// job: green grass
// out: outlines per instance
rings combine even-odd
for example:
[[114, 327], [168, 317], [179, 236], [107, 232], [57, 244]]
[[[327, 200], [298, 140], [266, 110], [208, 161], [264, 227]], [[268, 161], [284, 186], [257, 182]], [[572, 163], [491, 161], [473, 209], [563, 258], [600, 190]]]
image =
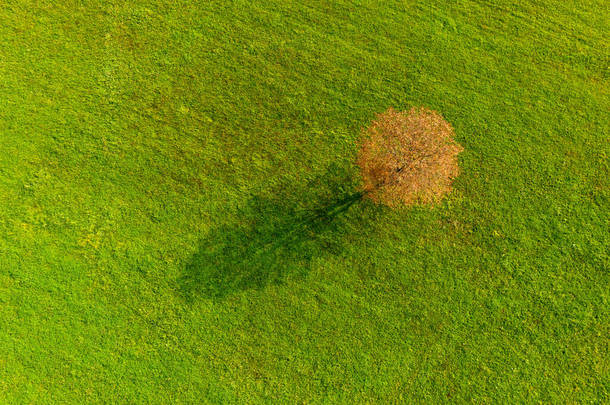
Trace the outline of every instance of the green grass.
[[[6, 0], [0, 4], [0, 403], [387, 402], [608, 402], [610, 398], [610, 172], [609, 11], [604, 0], [524, 1], [287, 1], [85, 0], [47, 1]], [[404, 110], [419, 104], [437, 110], [455, 127], [457, 140], [465, 147], [454, 192], [439, 207], [390, 210], [364, 201], [345, 207], [358, 182], [353, 164], [359, 130], [390, 106]]]

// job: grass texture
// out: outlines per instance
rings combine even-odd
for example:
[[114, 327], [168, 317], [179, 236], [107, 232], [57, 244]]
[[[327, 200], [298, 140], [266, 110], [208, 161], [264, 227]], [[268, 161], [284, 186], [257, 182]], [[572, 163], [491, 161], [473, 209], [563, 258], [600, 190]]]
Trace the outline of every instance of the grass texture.
[[[486, 1], [267, 0], [263, 1], [109, 0], [4, 0], [0, 7], [0, 403], [331, 403], [450, 402], [509, 403], [609, 401], [610, 170], [609, 13], [606, 1]], [[466, 149], [460, 156], [461, 173], [450, 196], [435, 208], [388, 209], [357, 198], [356, 141], [362, 128], [390, 106], [402, 111], [420, 105], [440, 112], [455, 128], [457, 140]]]

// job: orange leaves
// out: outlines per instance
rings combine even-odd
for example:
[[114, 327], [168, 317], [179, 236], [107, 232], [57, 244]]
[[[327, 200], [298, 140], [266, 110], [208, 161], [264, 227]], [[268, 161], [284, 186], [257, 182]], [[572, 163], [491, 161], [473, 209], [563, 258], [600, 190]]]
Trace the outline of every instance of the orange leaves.
[[391, 206], [437, 202], [445, 194], [451, 190], [451, 183], [459, 172], [457, 156], [463, 149], [453, 138], [454, 131], [451, 125], [437, 112], [421, 108], [414, 108], [407, 112], [398, 112], [391, 108], [379, 115], [367, 130], [363, 132], [357, 163], [361, 169], [365, 194], [375, 201]]

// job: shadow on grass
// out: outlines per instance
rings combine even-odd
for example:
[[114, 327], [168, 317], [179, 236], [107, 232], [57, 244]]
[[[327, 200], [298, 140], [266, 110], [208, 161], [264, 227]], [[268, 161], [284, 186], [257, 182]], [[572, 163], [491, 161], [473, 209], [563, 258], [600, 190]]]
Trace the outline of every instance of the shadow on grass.
[[201, 240], [198, 252], [191, 257], [179, 282], [181, 293], [188, 301], [200, 297], [220, 299], [236, 292], [253, 288], [262, 288], [270, 284], [279, 284], [288, 277], [302, 277], [308, 272], [312, 259], [325, 255], [339, 252], [345, 236], [350, 230], [349, 218], [345, 215], [350, 208], [362, 200], [363, 193], [354, 191], [355, 187], [348, 174], [335, 169], [312, 182], [304, 189], [275, 194], [272, 198], [255, 196], [242, 211], [239, 226], [221, 226], [212, 230]]

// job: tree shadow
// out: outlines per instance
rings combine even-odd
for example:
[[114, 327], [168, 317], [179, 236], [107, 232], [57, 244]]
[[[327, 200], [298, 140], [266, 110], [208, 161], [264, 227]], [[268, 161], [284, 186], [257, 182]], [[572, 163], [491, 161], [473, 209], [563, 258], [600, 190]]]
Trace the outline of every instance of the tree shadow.
[[308, 272], [312, 259], [325, 255], [339, 253], [345, 235], [349, 230], [349, 217], [345, 215], [350, 208], [362, 201], [363, 193], [358, 191], [349, 173], [332, 167], [325, 175], [313, 180], [300, 190], [293, 187], [283, 188], [283, 193], [274, 193], [273, 197], [254, 196], [242, 211], [240, 225], [230, 226], [224, 225], [211, 230], [200, 242], [198, 251], [190, 259], [179, 282], [180, 291], [184, 298], [190, 301], [198, 297], [220, 299], [239, 291], [250, 289], [259, 289], [271, 284], [280, 284], [288, 277], [303, 277]]

